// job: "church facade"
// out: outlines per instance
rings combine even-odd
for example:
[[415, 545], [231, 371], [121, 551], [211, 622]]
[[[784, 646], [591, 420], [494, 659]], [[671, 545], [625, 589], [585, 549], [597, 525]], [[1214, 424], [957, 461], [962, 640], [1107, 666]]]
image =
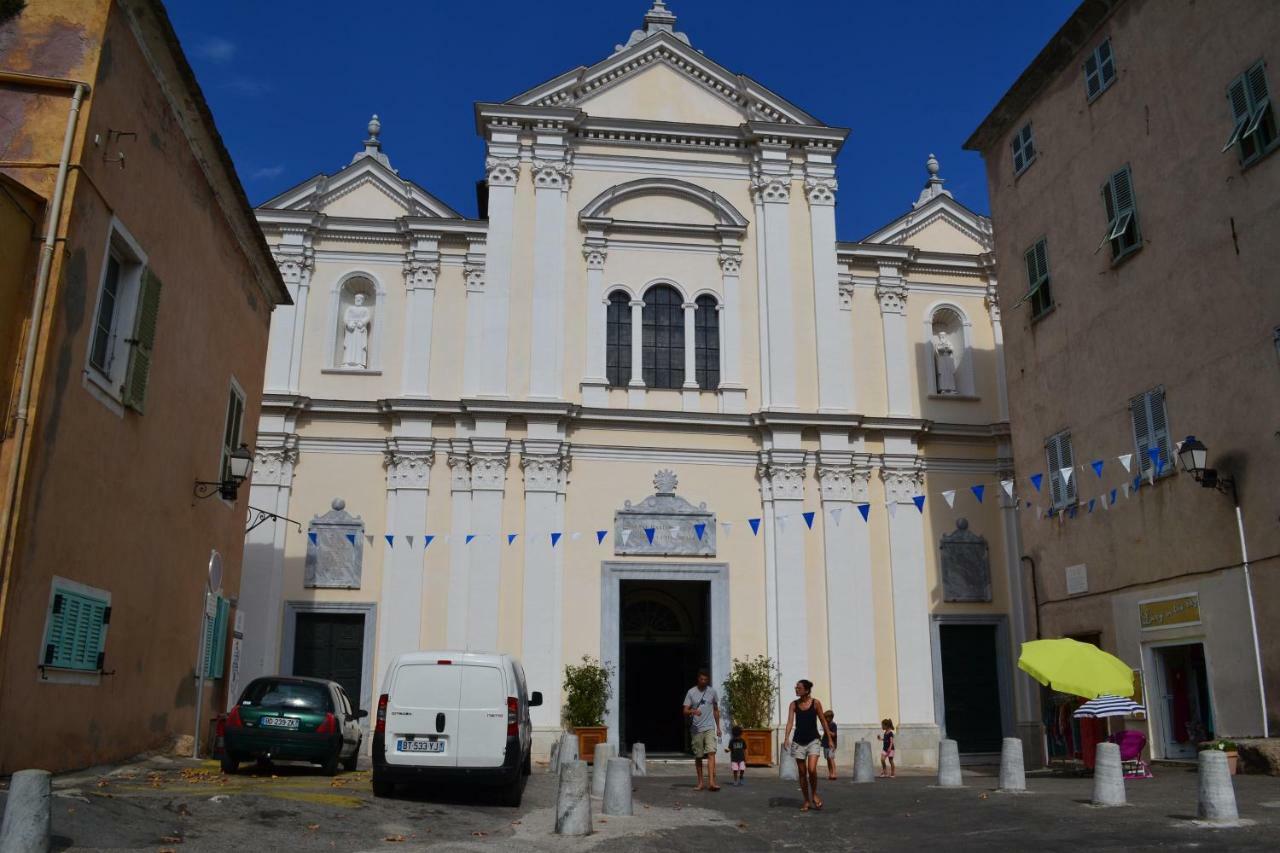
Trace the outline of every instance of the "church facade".
[[614, 668], [608, 737], [620, 743], [645, 742], [651, 754], [682, 749], [681, 696], [702, 665], [719, 685], [734, 659], [766, 654], [780, 669], [779, 722], [795, 681], [807, 677], [842, 725], [842, 752], [887, 716], [897, 721], [903, 764], [932, 765], [943, 730], [970, 753], [999, 751], [1001, 735], [1037, 737], [1035, 695], [1012, 673], [1016, 647], [1026, 637], [1014, 501], [998, 485], [1012, 475], [990, 222], [950, 197], [931, 154], [924, 188], [906, 213], [859, 242], [836, 238], [836, 157], [847, 134], [693, 49], [663, 2], [656, 2], [627, 43], [599, 63], [574, 69], [505, 102], [476, 104], [477, 129], [487, 143], [480, 219], [467, 219], [394, 169], [376, 118], [351, 164], [280, 193], [257, 213], [295, 303], [275, 311], [250, 504], [301, 523], [264, 523], [248, 534], [237, 622], [242, 638], [233, 694], [254, 675], [279, 671], [335, 677], [364, 709], [373, 706], [392, 655], [426, 647], [514, 652], [547, 703], [533, 710], [536, 754], [545, 755], [560, 726], [562, 669], [589, 654]]

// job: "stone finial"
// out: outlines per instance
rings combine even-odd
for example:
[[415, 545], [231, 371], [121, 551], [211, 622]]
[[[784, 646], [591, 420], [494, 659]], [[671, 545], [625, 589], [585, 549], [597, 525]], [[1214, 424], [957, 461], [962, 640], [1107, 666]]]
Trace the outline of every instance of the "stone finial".
[[656, 493], [668, 495], [675, 493], [678, 482], [677, 476], [672, 470], [664, 469], [656, 473], [653, 481]]
[[380, 138], [382, 125], [377, 114], [373, 114], [367, 125], [368, 136], [363, 143], [363, 149], [353, 157], [352, 164], [364, 157], [371, 157], [391, 169], [389, 159], [386, 154], [382, 152], [382, 144]]
[[623, 50], [649, 37], [662, 32], [669, 33], [688, 45], [689, 41], [686, 35], [675, 31], [676, 16], [667, 7], [666, 0], [653, 0], [652, 6], [643, 18], [643, 28], [632, 32], [631, 36], [625, 44], [615, 46], [615, 52]]
[[917, 200], [913, 205], [914, 210], [939, 196], [953, 197], [951, 192], [943, 188], [944, 179], [940, 178], [940, 165], [935, 155], [930, 153], [925, 165], [929, 177]]
[[926, 163], [926, 168], [932, 179], [939, 174], [940, 168], [939, 162], [934, 154], [930, 153]]

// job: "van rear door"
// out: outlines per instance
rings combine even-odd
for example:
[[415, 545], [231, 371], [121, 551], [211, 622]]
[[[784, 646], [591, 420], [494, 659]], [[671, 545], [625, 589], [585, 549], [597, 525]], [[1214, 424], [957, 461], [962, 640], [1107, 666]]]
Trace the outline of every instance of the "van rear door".
[[457, 767], [500, 767], [503, 763], [506, 750], [508, 721], [507, 692], [503, 671], [496, 665], [469, 663], [459, 668], [462, 672], [459, 705], [459, 728], [457, 758]]
[[459, 718], [458, 705], [464, 667], [446, 661], [405, 663], [394, 674], [389, 694], [386, 721], [385, 754], [388, 764], [422, 767], [455, 767], [458, 763]]

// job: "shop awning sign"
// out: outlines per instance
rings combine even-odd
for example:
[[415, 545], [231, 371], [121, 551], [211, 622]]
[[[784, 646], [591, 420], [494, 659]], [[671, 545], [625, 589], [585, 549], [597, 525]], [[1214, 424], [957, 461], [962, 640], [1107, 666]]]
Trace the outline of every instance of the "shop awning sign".
[[1199, 623], [1201, 620], [1198, 595], [1194, 594], [1139, 603], [1140, 621], [1142, 630], [1150, 630], [1182, 625]]

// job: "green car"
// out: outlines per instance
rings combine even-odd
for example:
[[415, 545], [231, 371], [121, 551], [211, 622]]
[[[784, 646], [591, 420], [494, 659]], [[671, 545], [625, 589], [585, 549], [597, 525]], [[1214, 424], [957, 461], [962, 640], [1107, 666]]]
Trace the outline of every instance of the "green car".
[[254, 759], [306, 761], [321, 765], [327, 775], [336, 775], [340, 763], [348, 772], [356, 769], [362, 741], [360, 720], [368, 715], [367, 710], [355, 710], [343, 688], [335, 682], [311, 678], [275, 676], [255, 679], [244, 690], [225, 721], [223, 773], [234, 774], [241, 762]]

